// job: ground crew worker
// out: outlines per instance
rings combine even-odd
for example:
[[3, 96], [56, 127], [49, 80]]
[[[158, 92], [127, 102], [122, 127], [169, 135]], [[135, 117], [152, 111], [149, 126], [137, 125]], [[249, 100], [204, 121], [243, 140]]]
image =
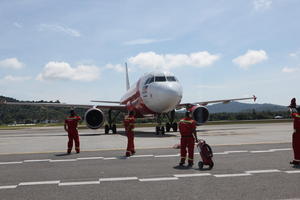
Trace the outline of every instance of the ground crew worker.
[[134, 139], [134, 125], [135, 121], [134, 112], [132, 111], [130, 111], [128, 116], [125, 116], [124, 121], [124, 125], [128, 141], [127, 144], [127, 148], [125, 156], [128, 157], [134, 154], [135, 154]]
[[70, 116], [65, 119], [64, 128], [68, 133], [68, 145], [67, 143], [68, 148], [67, 153], [70, 154], [72, 150], [73, 144], [73, 139], [75, 142], [75, 147], [76, 153], [80, 153], [80, 144], [78, 132], [77, 128], [78, 124], [78, 123], [81, 119], [80, 117], [76, 115], [74, 110], [72, 109], [70, 112]]
[[190, 115], [190, 112], [186, 112], [185, 117], [186, 118], [181, 119], [179, 123], [179, 129], [181, 136], [181, 142], [180, 146], [181, 158], [179, 165], [180, 166], [184, 166], [186, 158], [187, 150], [188, 148], [188, 167], [192, 167], [193, 165], [194, 152], [194, 148], [195, 140], [198, 141], [196, 131], [196, 124], [195, 120], [192, 119]]
[[291, 105], [289, 106], [291, 111], [291, 115], [294, 120], [294, 124], [293, 122], [294, 127], [294, 131], [292, 139], [292, 143], [294, 154], [294, 159], [290, 164], [296, 165], [300, 165], [300, 107], [296, 107], [296, 100], [294, 97], [291, 102]]

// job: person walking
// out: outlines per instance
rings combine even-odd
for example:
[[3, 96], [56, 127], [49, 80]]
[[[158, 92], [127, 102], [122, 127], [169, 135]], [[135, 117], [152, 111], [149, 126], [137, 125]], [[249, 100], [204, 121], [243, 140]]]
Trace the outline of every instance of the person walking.
[[67, 148], [68, 146], [67, 153], [69, 154], [71, 153], [73, 145], [73, 140], [75, 143], [75, 147], [76, 153], [80, 153], [80, 144], [78, 131], [77, 129], [78, 123], [81, 119], [79, 115], [78, 117], [73, 109], [71, 109], [70, 112], [70, 116], [69, 116], [65, 119], [64, 128], [67, 133], [68, 131], [68, 141]]

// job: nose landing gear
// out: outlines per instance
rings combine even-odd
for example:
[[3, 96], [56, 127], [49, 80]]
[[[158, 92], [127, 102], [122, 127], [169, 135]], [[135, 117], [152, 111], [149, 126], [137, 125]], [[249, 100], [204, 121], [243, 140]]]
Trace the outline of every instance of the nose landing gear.
[[[157, 123], [158, 125], [156, 127], [156, 135], [164, 135], [166, 131], [167, 132], [170, 132], [171, 129], [173, 129], [173, 132], [177, 132], [178, 128], [178, 124], [175, 122], [175, 112], [174, 110], [169, 113], [164, 114], [162, 115], [158, 115], [157, 118]], [[162, 124], [162, 119], [167, 117], [168, 121], [165, 126], [165, 128]]]

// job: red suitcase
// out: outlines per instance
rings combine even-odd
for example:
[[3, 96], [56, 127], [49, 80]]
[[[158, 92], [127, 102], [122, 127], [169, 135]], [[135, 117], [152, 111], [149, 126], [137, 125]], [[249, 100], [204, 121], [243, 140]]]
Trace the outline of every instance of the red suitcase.
[[200, 155], [202, 159], [203, 160], [198, 162], [199, 169], [203, 169], [204, 164], [209, 166], [208, 168], [209, 170], [213, 168], [214, 164], [213, 159], [212, 161], [213, 153], [211, 147], [204, 141], [206, 140], [199, 140], [197, 147], [199, 151]]

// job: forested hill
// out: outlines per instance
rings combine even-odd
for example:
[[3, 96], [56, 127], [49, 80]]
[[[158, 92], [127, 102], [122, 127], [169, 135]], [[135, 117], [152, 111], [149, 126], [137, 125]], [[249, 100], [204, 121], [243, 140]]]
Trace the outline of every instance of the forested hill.
[[[0, 124], [24, 123], [37, 123], [58, 122], [62, 122], [69, 113], [69, 108], [41, 106], [34, 106], [14, 105], [0, 105]], [[8, 97], [0, 96], [0, 101], [19, 102], [18, 100]], [[59, 103], [59, 101], [46, 101], [40, 100], [42, 101], [27, 101], [25, 102], [48, 103]], [[85, 109], [76, 109], [76, 111], [80, 116], [84, 116]]]
[[[209, 105], [208, 109], [211, 114], [209, 119], [214, 121], [219, 120], [238, 120], [261, 119], [272, 119], [278, 115], [282, 116], [285, 118], [289, 117], [288, 109], [284, 106], [275, 105], [271, 104], [251, 104], [235, 102], [232, 102], [227, 104], [219, 104]], [[69, 108], [57, 107], [42, 106], [6, 105], [0, 105], [0, 124], [25, 123], [38, 123], [59, 122], [63, 122], [65, 118], [69, 113]], [[20, 102], [18, 100], [8, 97], [0, 96], [0, 101]], [[79, 116], [83, 117], [87, 109], [81, 109], [77, 108], [79, 109], [74, 109]], [[48, 103], [59, 103], [59, 101], [33, 101], [37, 103], [39, 102]], [[123, 118], [123, 114], [118, 116], [117, 120], [120, 124]], [[34, 102], [32, 101], [25, 101], [28, 102]], [[106, 113], [106, 109], [104, 112]]]
[[272, 104], [252, 104], [236, 102], [232, 102], [225, 104], [219, 103], [221, 104], [215, 104], [207, 106], [210, 113], [224, 113], [222, 112], [230, 113], [247, 112], [251, 112], [254, 110], [257, 112], [268, 111], [272, 112], [283, 111], [288, 111], [288, 110], [287, 106], [283, 106]]

